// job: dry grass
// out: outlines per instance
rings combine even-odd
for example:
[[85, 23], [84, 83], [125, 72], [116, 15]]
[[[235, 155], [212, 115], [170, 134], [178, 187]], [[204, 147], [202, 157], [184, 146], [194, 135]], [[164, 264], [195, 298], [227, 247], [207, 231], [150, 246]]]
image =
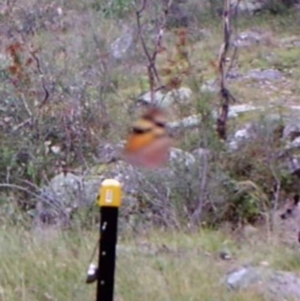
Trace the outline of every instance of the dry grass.
[[[235, 241], [229, 236], [221, 232], [203, 230], [197, 233], [188, 234], [181, 232], [168, 232], [154, 231], [142, 237], [127, 236], [119, 239], [120, 249], [117, 263], [116, 278], [116, 300], [198, 300], [200, 295], [202, 300], [264, 300], [253, 292], [229, 292], [221, 282], [227, 272], [246, 263], [258, 264], [265, 261], [272, 267], [285, 270], [300, 270], [299, 252], [281, 243], [273, 237], [263, 239], [257, 234], [239, 243]], [[30, 232], [2, 227], [0, 234], [1, 271], [0, 280], [0, 301], [71, 300], [95, 300], [95, 285], [86, 285], [84, 281], [88, 262], [97, 238], [97, 230], [93, 233], [75, 232], [61, 232], [54, 230], [47, 230], [41, 233], [37, 232]], [[222, 261], [217, 254], [222, 250], [227, 250], [234, 256], [232, 261]]]

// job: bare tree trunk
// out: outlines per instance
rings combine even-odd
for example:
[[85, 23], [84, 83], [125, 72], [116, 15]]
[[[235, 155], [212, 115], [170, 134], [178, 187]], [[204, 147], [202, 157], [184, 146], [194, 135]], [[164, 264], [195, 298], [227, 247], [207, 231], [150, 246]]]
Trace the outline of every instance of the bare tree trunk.
[[[231, 0], [224, 0], [223, 19], [223, 43], [221, 46], [219, 53], [218, 66], [219, 78], [220, 92], [219, 90], [221, 100], [220, 107], [220, 111], [217, 120], [217, 132], [219, 136], [222, 140], [226, 140], [227, 136], [227, 124], [228, 114], [230, 102], [235, 100], [227, 87], [226, 82], [226, 78], [229, 72], [233, 65], [235, 59], [236, 53], [236, 47], [231, 60], [231, 62], [229, 66], [226, 71], [226, 63], [231, 41]], [[238, 1], [237, 5], [240, 3]]]

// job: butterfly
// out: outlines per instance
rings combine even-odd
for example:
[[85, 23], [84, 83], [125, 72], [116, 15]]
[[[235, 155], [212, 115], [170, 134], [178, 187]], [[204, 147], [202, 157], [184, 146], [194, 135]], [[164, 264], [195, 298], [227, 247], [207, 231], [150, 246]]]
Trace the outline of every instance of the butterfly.
[[166, 127], [167, 119], [164, 111], [156, 107], [150, 107], [133, 125], [124, 149], [124, 157], [127, 162], [135, 166], [150, 168], [157, 168], [163, 166], [169, 159], [170, 148], [171, 148], [173, 142], [171, 137], [168, 133]]

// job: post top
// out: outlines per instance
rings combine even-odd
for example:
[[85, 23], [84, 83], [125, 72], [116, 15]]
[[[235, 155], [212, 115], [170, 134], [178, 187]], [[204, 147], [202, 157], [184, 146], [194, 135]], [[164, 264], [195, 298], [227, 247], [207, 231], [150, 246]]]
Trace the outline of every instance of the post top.
[[120, 207], [121, 203], [122, 191], [122, 186], [120, 182], [114, 179], [106, 179], [102, 182], [101, 186], [98, 199], [98, 203], [100, 207]]
[[114, 179], [106, 179], [102, 182], [102, 186], [114, 186], [118, 187], [121, 186], [121, 183], [118, 181]]

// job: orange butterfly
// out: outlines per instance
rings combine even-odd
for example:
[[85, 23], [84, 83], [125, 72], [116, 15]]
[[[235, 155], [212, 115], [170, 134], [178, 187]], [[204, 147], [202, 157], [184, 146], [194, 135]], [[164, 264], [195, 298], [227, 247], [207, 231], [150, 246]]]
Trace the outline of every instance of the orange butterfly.
[[150, 168], [155, 168], [163, 166], [168, 161], [169, 157], [170, 148], [172, 145], [172, 140], [166, 129], [166, 124], [167, 120], [163, 110], [153, 107], [141, 116], [141, 117], [135, 124], [134, 122], [132, 129], [125, 146], [124, 153], [125, 160], [132, 165]]

